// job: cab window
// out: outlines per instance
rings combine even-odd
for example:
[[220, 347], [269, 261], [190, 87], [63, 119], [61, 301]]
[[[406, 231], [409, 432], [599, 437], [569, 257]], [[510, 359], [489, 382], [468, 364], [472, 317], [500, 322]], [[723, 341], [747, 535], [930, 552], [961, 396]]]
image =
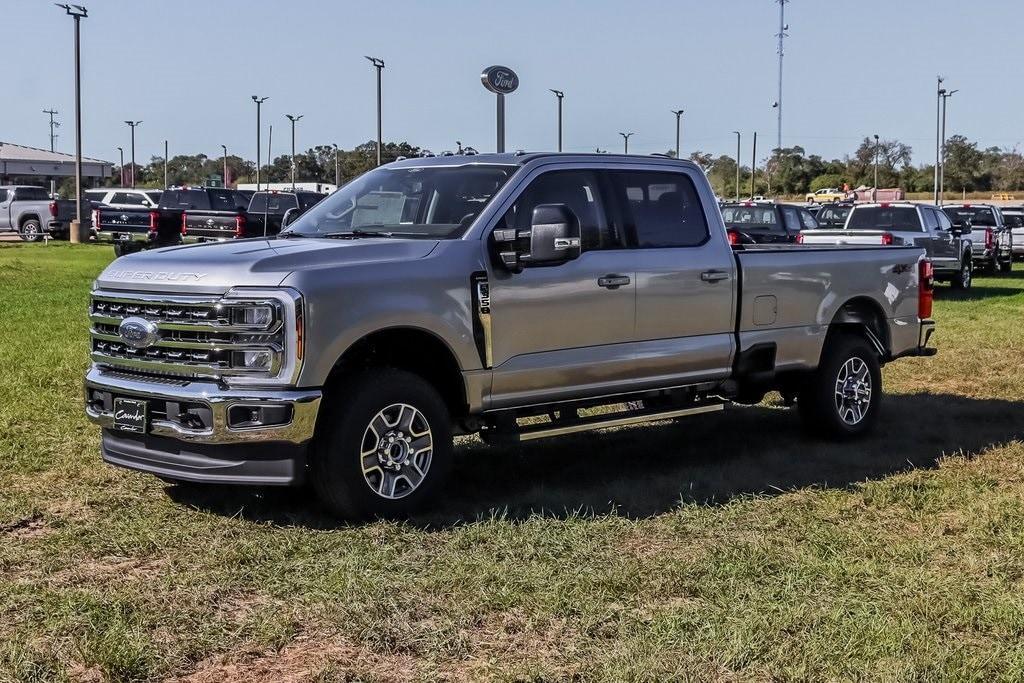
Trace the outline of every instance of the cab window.
[[610, 187], [622, 216], [624, 230], [632, 245], [639, 248], [664, 248], [697, 246], [707, 241], [709, 232], [703, 209], [692, 181], [686, 174], [658, 171], [611, 171], [607, 173]]
[[503, 218], [504, 227], [522, 232], [530, 230], [533, 208], [545, 204], [565, 204], [580, 221], [582, 251], [621, 248], [621, 240], [606, 218], [597, 173], [585, 170], [549, 171], [534, 179], [519, 196]]

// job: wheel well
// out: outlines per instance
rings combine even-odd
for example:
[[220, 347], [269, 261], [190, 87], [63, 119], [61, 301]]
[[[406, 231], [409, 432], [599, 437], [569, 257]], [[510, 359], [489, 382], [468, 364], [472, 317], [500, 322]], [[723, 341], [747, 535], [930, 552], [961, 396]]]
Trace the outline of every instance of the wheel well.
[[31, 220], [35, 220], [41, 224], [41, 221], [38, 215], [32, 214], [26, 214], [19, 217], [18, 228], [22, 227], [27, 221]]
[[874, 301], [865, 297], [850, 299], [838, 310], [829, 326], [828, 337], [837, 331], [846, 330], [865, 336], [879, 352], [880, 357], [884, 360], [890, 357], [891, 341], [885, 315], [880, 306]]
[[465, 415], [467, 410], [467, 399], [458, 361], [447, 345], [432, 333], [417, 328], [391, 328], [369, 334], [350, 346], [335, 364], [325, 384], [329, 396], [333, 387], [338, 386], [345, 376], [367, 368], [388, 367], [404, 370], [418, 375], [433, 385], [442, 396], [453, 418]]

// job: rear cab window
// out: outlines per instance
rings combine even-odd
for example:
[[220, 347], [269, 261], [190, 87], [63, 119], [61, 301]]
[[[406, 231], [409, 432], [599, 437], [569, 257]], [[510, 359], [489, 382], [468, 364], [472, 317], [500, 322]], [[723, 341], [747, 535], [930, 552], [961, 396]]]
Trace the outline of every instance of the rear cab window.
[[210, 199], [205, 190], [168, 190], [164, 192], [161, 198], [161, 207], [173, 210], [210, 210]]
[[630, 239], [631, 245], [640, 248], [666, 248], [699, 246], [709, 239], [709, 228], [693, 182], [686, 174], [658, 171], [606, 171], [610, 186], [621, 212], [626, 234]]
[[780, 223], [778, 213], [773, 205], [760, 205], [752, 204], [730, 205], [723, 206], [721, 210], [724, 223], [729, 228], [734, 228], [744, 231], [786, 232], [784, 228]]
[[294, 208], [298, 208], [298, 203], [296, 195], [288, 193], [268, 193], [263, 192], [254, 194], [248, 206], [248, 212], [256, 214], [266, 213], [276, 215], [283, 214], [289, 209]]
[[15, 190], [15, 201], [44, 201], [49, 200], [49, 196], [47, 192], [44, 188], [28, 187], [20, 187]]
[[913, 232], [923, 232], [923, 226], [916, 207], [904, 206], [891, 207], [881, 206], [858, 206], [853, 209], [848, 220], [846, 227], [851, 230], [875, 230]]

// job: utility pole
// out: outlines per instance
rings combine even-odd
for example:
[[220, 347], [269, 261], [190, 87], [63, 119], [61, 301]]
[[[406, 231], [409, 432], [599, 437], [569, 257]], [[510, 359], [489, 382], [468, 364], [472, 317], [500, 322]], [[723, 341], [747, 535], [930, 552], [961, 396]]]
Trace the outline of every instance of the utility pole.
[[[53, 110], [43, 110], [43, 113], [49, 114], [49, 127], [50, 149], [51, 152], [55, 152], [55, 140], [57, 136], [55, 133], [55, 128], [60, 126], [60, 124], [54, 120], [54, 116], [60, 112]], [[51, 177], [50, 184], [50, 192], [51, 198], [55, 193], [55, 179]]]
[[365, 58], [369, 61], [376, 70], [377, 82], [377, 148], [376, 161], [379, 167], [382, 162], [382, 95], [381, 91], [382, 81], [382, 71], [385, 66], [384, 61], [375, 57], [366, 56]]
[[124, 157], [123, 148], [119, 146], [117, 149], [119, 151], [120, 165], [119, 169], [120, 173], [120, 182], [119, 184], [122, 188], [125, 184], [125, 175], [123, 166], [124, 164]]
[[756, 130], [753, 134], [752, 159], [750, 190], [750, 197], [753, 198], [755, 190], [756, 162], [757, 133]]
[[82, 219], [82, 163], [81, 140], [81, 80], [80, 57], [80, 21], [83, 17], [87, 17], [87, 10], [83, 5], [55, 4], [59, 7], [64, 8], [67, 14], [74, 18], [75, 79], [75, 97], [76, 159], [75, 173], [76, 193], [76, 219], [70, 230], [70, 242], [75, 243], [82, 241], [80, 232]]
[[562, 108], [564, 95], [563, 91], [552, 89], [548, 89], [557, 97], [557, 141], [558, 139], [557, 151], [562, 153], [563, 147], [563, 121]]
[[294, 192], [296, 188], [296, 172], [295, 149], [295, 125], [304, 115], [297, 115], [286, 114], [286, 118], [290, 119], [291, 125], [291, 173], [292, 191]]
[[261, 98], [256, 95], [252, 95], [251, 98], [256, 105], [257, 116], [256, 117], [256, 145], [257, 149], [256, 162], [256, 190], [259, 191], [261, 182], [260, 175], [260, 170], [262, 153], [261, 144], [261, 104], [270, 98], [266, 97]]
[[784, 38], [789, 36], [786, 32], [789, 26], [785, 24], [784, 15], [784, 10], [785, 4], [790, 0], [776, 0], [779, 4], [779, 31], [777, 35], [778, 41], [777, 54], [778, 52], [778, 80], [777, 109], [777, 149], [782, 149], [782, 121], [783, 99], [782, 95], [783, 87], [783, 68], [784, 46]]
[[623, 137], [624, 141], [624, 154], [628, 154], [628, 143], [629, 139], [635, 132], [618, 132]]
[[141, 120], [137, 121], [127, 120], [124, 122], [128, 124], [131, 130], [131, 163], [130, 186], [133, 190], [136, 186], [135, 165], [135, 127], [143, 122]]
[[741, 161], [740, 157], [741, 151], [741, 133], [738, 131], [732, 131], [737, 137], [736, 165], [735, 190], [735, 201], [739, 202], [740, 194], [740, 167]]
[[337, 143], [333, 144], [334, 149], [335, 183], [334, 183], [336, 188], [340, 185], [339, 164], [339, 149]]
[[941, 130], [941, 101], [942, 95], [945, 91], [941, 88], [944, 78], [941, 75], [937, 77], [936, 102], [936, 144], [935, 155], [934, 178], [933, 188], [934, 200], [935, 205], [940, 205], [939, 192], [941, 153], [941, 144], [940, 140]]
[[164, 170], [164, 181], [163, 185], [165, 190], [168, 189], [168, 179], [169, 157], [169, 151], [168, 140], [165, 140], [164, 149], [164, 164], [163, 162]]
[[944, 201], [944, 176], [945, 168], [946, 116], [947, 100], [959, 90], [955, 89], [947, 92], [943, 90], [942, 95], [941, 134], [939, 174], [939, 198], [938, 203], [941, 207]]
[[229, 188], [228, 176], [227, 148], [226, 145], [222, 144], [223, 160], [223, 178], [222, 183], [225, 189]]
[[680, 159], [681, 122], [681, 117], [685, 110], [680, 109], [678, 110], [672, 110], [672, 113], [675, 114], [676, 120], [676, 160]]
[[874, 182], [873, 186], [877, 191], [878, 185], [878, 157], [879, 139], [879, 135], [875, 134], [874, 137], [875, 144], [874, 147]]

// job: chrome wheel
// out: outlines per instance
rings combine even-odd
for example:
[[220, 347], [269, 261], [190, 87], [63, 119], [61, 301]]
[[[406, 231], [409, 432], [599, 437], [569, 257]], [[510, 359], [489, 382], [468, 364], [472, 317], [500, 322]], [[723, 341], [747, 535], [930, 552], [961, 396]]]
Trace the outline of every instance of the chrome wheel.
[[433, 448], [433, 435], [425, 415], [413, 406], [401, 402], [387, 406], [376, 414], [364, 431], [360, 451], [361, 468], [365, 482], [376, 495], [391, 500], [403, 498], [417, 489], [426, 477], [431, 464]]
[[860, 357], [851, 357], [843, 364], [839, 371], [835, 386], [835, 404], [841, 419], [848, 425], [858, 425], [865, 417], [871, 402], [872, 387], [871, 374], [868, 366]]
[[965, 262], [962, 267], [962, 280], [964, 288], [968, 288], [971, 286], [973, 269], [971, 262]]

